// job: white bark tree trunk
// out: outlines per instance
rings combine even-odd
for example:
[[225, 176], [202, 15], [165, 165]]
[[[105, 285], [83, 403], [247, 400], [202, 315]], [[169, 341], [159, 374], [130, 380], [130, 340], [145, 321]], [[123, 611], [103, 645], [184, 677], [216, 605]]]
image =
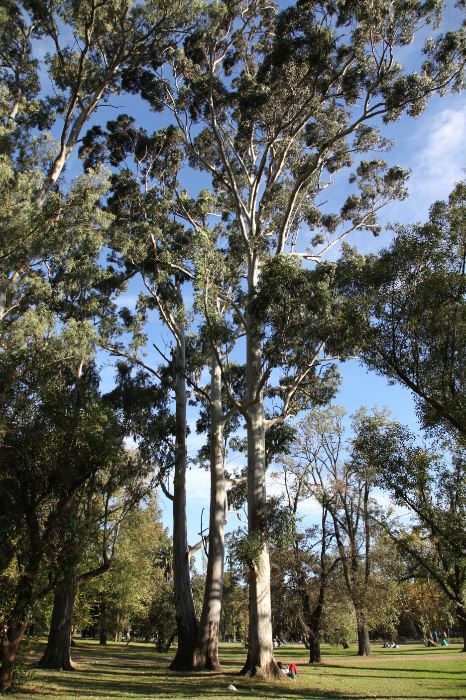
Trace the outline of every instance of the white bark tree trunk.
[[211, 480], [209, 548], [204, 600], [200, 623], [198, 657], [199, 667], [214, 670], [220, 669], [220, 663], [218, 657], [218, 638], [223, 590], [224, 564], [224, 536], [226, 496], [224, 465], [223, 434], [223, 424], [220, 419], [222, 411], [221, 398], [221, 389], [222, 383], [221, 370], [215, 353], [212, 350], [211, 367], [211, 419], [210, 442]]
[[[266, 503], [266, 485], [265, 476], [266, 466], [265, 443], [266, 422], [263, 397], [260, 387], [262, 377], [260, 329], [256, 329], [250, 323], [247, 338], [247, 396], [249, 401], [259, 400], [247, 410], [248, 464], [248, 528], [249, 548], [253, 555], [248, 562], [250, 570], [249, 575], [249, 635], [248, 656], [242, 674], [258, 675], [265, 679], [280, 677], [280, 672], [274, 661], [272, 631], [272, 615], [270, 585], [270, 565], [263, 513]], [[253, 292], [258, 280], [257, 267], [249, 276], [250, 296]]]

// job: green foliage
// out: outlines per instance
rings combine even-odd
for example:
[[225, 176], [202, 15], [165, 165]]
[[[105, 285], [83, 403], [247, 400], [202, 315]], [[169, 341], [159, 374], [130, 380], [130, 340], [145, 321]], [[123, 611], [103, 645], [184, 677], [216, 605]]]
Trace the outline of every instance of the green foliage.
[[111, 567], [103, 576], [90, 582], [79, 594], [93, 601], [93, 624], [101, 634], [114, 635], [132, 627], [132, 620], [139, 620], [142, 625], [150, 614], [153, 597], [158, 598], [160, 585], [163, 589], [164, 570], [160, 567], [159, 551], [168, 544], [168, 537], [161, 524], [161, 515], [156, 499], [149, 497], [129, 510], [121, 524], [119, 531]]
[[356, 618], [353, 606], [347, 596], [341, 594], [341, 591], [331, 589], [328, 592], [322, 618], [322, 638], [332, 646], [341, 645], [345, 647], [356, 640]]
[[361, 356], [368, 366], [393, 381], [399, 382], [411, 390], [416, 398], [419, 416], [425, 428], [435, 431], [449, 430], [454, 435], [465, 435], [464, 390], [465, 380], [466, 316], [464, 300], [466, 279], [464, 268], [466, 252], [465, 226], [466, 214], [466, 183], [459, 182], [447, 201], [437, 202], [431, 207], [427, 224], [395, 227], [396, 238], [389, 248], [382, 251], [378, 256], [358, 257], [353, 250], [347, 250], [340, 269], [342, 283], [352, 300], [355, 317], [366, 318], [366, 332], [361, 334], [362, 341]]
[[222, 601], [221, 622], [222, 636], [231, 636], [238, 641], [245, 640], [247, 636], [249, 595], [247, 586], [242, 582], [240, 577], [231, 564], [231, 559], [229, 559], [230, 565], [224, 575], [224, 581]]
[[159, 584], [152, 594], [151, 598], [143, 612], [133, 617], [131, 624], [134, 635], [147, 641], [153, 640], [157, 651], [163, 653], [167, 653], [176, 636], [177, 632], [174, 597], [173, 583], [169, 582], [164, 582]]
[[399, 525], [395, 521], [387, 523], [388, 532], [411, 562], [411, 572], [432, 577], [457, 606], [459, 616], [463, 620], [465, 607], [464, 594], [466, 577], [465, 542], [466, 504], [466, 472], [463, 450], [443, 455], [432, 449], [418, 444], [416, 437], [405, 426], [394, 424], [381, 428], [368, 422], [356, 440], [356, 449], [363, 449], [376, 475], [377, 483], [389, 492], [395, 503], [408, 508], [414, 519], [413, 528], [409, 530]]

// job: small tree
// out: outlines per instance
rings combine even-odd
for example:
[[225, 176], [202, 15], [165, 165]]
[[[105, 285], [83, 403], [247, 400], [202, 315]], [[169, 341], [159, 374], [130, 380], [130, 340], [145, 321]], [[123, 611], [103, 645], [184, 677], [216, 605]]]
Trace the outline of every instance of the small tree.
[[[338, 407], [332, 406], [327, 409], [321, 409], [308, 413], [301, 423], [299, 450], [295, 459], [299, 459], [306, 468], [306, 486], [309, 492], [328, 512], [332, 521], [332, 535], [335, 539], [344, 582], [355, 611], [358, 635], [358, 655], [370, 655], [369, 624], [374, 583], [374, 544], [378, 528], [376, 521], [379, 508], [371, 494], [374, 484], [375, 475], [369, 462], [355, 449], [345, 443], [343, 422], [347, 411]], [[353, 416], [352, 427], [356, 436], [368, 419], [363, 409]], [[385, 413], [374, 410], [372, 420], [376, 424], [383, 424], [386, 419]]]
[[435, 580], [455, 606], [459, 624], [465, 641], [463, 651], [466, 651], [466, 603], [465, 599], [466, 563], [464, 542], [466, 517], [466, 466], [461, 442], [458, 451], [442, 456], [432, 449], [418, 445], [415, 436], [404, 426], [398, 424], [382, 427], [367, 421], [356, 442], [357, 449], [361, 451], [375, 472], [377, 483], [389, 492], [395, 503], [408, 508], [414, 520], [414, 526], [411, 530], [398, 525], [396, 521], [387, 523], [388, 532], [398, 545], [410, 557], [414, 572], [419, 571]]

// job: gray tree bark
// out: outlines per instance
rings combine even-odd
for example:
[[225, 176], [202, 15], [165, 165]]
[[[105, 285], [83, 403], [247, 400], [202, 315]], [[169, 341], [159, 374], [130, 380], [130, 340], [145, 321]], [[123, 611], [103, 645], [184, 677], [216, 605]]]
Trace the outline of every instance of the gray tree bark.
[[[249, 546], [254, 553], [248, 562], [249, 568], [249, 640], [247, 660], [241, 674], [257, 675], [264, 679], [279, 678], [281, 673], [274, 660], [271, 599], [270, 588], [270, 560], [263, 517], [266, 504], [266, 482], [265, 478], [266, 466], [265, 441], [266, 423], [263, 396], [261, 389], [262, 372], [261, 361], [261, 342], [259, 330], [249, 326], [247, 340], [247, 399], [253, 403], [246, 412], [248, 447], [248, 530]], [[252, 293], [258, 281], [258, 271], [256, 268], [254, 277], [250, 272], [249, 287]]]
[[360, 611], [356, 611], [357, 624], [358, 644], [358, 655], [363, 656], [371, 656], [371, 649], [369, 637], [369, 632], [368, 625], [366, 617], [364, 613]]
[[70, 655], [72, 624], [72, 618], [75, 598], [77, 591], [77, 585], [71, 584], [61, 586], [55, 593], [54, 603], [47, 645], [46, 649], [38, 665], [43, 668], [70, 671], [75, 669]]
[[187, 398], [185, 374], [186, 370], [185, 353], [185, 337], [183, 329], [179, 327], [177, 335], [176, 358], [176, 395], [175, 442], [175, 467], [173, 505], [173, 573], [178, 641], [178, 647], [175, 657], [170, 665], [171, 670], [189, 671], [197, 668], [197, 659], [198, 623], [195, 611], [190, 578], [189, 553], [187, 537], [186, 490], [187, 449], [186, 444], [186, 414]]
[[212, 350], [211, 367], [211, 417], [210, 440], [211, 480], [209, 548], [204, 599], [199, 628], [198, 657], [198, 667], [210, 670], [220, 670], [220, 663], [218, 657], [218, 639], [223, 589], [224, 565], [224, 536], [226, 496], [224, 464], [223, 434], [221, 394], [222, 380], [221, 371], [216, 354]]

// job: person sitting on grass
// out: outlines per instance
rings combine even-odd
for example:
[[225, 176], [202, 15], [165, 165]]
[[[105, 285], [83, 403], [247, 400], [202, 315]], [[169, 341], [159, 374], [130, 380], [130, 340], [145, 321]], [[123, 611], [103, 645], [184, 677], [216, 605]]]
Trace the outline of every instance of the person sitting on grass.
[[288, 673], [289, 677], [293, 678], [297, 678], [298, 676], [298, 671], [296, 665], [293, 663], [289, 665], [288, 669]]
[[293, 679], [298, 677], [298, 673], [296, 665], [294, 663], [290, 664], [287, 668], [283, 666], [282, 662], [278, 660], [277, 665], [283, 673]]

